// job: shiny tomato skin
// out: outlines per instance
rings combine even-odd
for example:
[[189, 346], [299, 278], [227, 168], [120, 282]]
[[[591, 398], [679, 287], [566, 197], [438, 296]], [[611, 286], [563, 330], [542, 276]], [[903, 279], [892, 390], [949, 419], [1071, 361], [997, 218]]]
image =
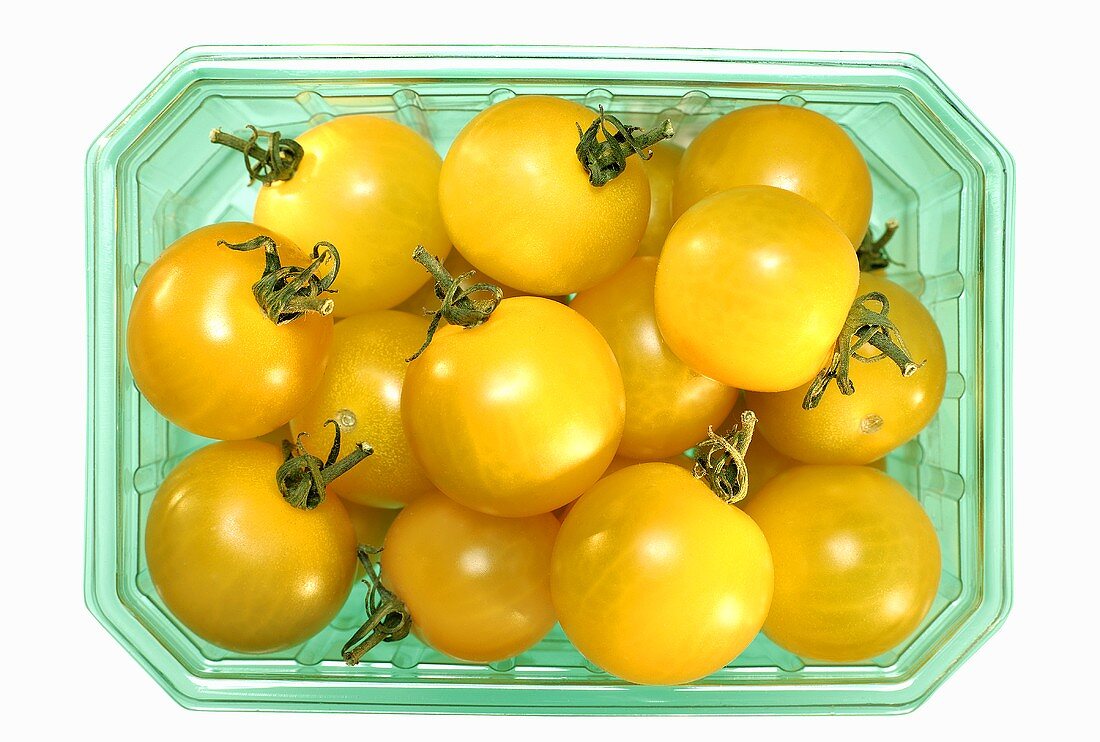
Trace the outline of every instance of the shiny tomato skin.
[[145, 549], [151, 579], [166, 607], [186, 626], [208, 642], [238, 653], [271, 653], [299, 644], [324, 629], [341, 609], [351, 590], [357, 567], [355, 534], [347, 513], [337, 496], [328, 496], [314, 510], [302, 510], [289, 505], [277, 490], [275, 472], [284, 459], [279, 448], [256, 440], [213, 443], [189, 455], [169, 473], [157, 492], [147, 517]]
[[828, 117], [806, 108], [774, 104], [747, 106], [727, 114], [713, 122], [696, 137], [688, 148], [678, 169], [674, 186], [673, 213], [676, 217], [707, 196], [736, 186], [765, 185], [788, 189], [804, 197], [828, 215], [844, 232], [853, 246], [858, 246], [867, 231], [872, 201], [872, 187], [869, 169], [863, 157], [848, 134]]
[[638, 248], [648, 220], [650, 197], [647, 175], [636, 157], [629, 158], [624, 172], [602, 187], [592, 186], [575, 152], [579, 138], [577, 126], [588, 127], [597, 114], [577, 103], [549, 96], [525, 95], [499, 102], [480, 112], [458, 135], [445, 158], [440, 178], [440, 207], [452, 242], [475, 267], [521, 291], [544, 296], [563, 295], [586, 289], [615, 272]]
[[339, 317], [395, 306], [408, 298], [429, 279], [426, 271], [410, 257], [418, 244], [444, 259], [451, 248], [439, 210], [437, 189], [442, 160], [425, 138], [402, 124], [371, 114], [342, 115], [313, 127], [296, 138], [305, 153], [292, 179], [261, 188], [253, 214], [255, 222], [285, 234], [307, 250], [320, 240], [335, 244], [343, 261], [334, 288], [339, 292], [335, 312]]
[[414, 454], [438, 489], [464, 505], [490, 514], [517, 517], [549, 512], [577, 497], [600, 477], [614, 455], [622, 435], [625, 412], [623, 381], [611, 350], [595, 328], [578, 313], [554, 301], [538, 297], [505, 298], [486, 322], [473, 328], [443, 326], [423, 354], [409, 365], [401, 402], [402, 420]]
[[[947, 367], [942, 337], [931, 314], [910, 292], [880, 274], [863, 273], [857, 293], [882, 292], [890, 302], [889, 318], [897, 325], [914, 360], [925, 364], [910, 377], [903, 378], [896, 365], [887, 359], [872, 363], [850, 362], [849, 376], [856, 389], [854, 395], [842, 396], [834, 385], [829, 388], [818, 406], [808, 412], [800, 407], [809, 385], [774, 394], [748, 393], [746, 403], [768, 422], [760, 431], [777, 450], [802, 462], [825, 464], [870, 464], [916, 436], [935, 416], [944, 395]], [[858, 353], [865, 356], [878, 352], [871, 348]]]
[[434, 488], [423, 469], [412, 454], [400, 417], [400, 399], [408, 365], [405, 361], [423, 342], [429, 323], [427, 318], [392, 310], [373, 310], [344, 319], [336, 324], [329, 362], [317, 389], [291, 422], [293, 434], [307, 433], [302, 442], [309, 452], [323, 459], [332, 445], [332, 428], [325, 423], [332, 418], [342, 425], [341, 455], [345, 455], [361, 442], [371, 444], [374, 454], [331, 483], [328, 489], [345, 500], [376, 507], [398, 508]]
[[654, 460], [681, 453], [706, 437], [708, 427], [718, 424], [727, 416], [740, 392], [695, 372], [677, 358], [662, 340], [654, 314], [653, 294], [657, 265], [656, 257], [635, 257], [615, 274], [596, 286], [578, 294], [569, 306], [589, 320], [604, 337], [613, 351], [622, 373], [626, 395], [626, 422], [618, 453], [639, 460]]
[[918, 503], [899, 483], [880, 471], [867, 467], [806, 465], [793, 468], [775, 477], [764, 489], [745, 501], [744, 510], [755, 520], [768, 540], [774, 561], [775, 593], [764, 631], [775, 643], [804, 658], [837, 662], [855, 662], [875, 657], [897, 646], [915, 631], [930, 609], [940, 582], [941, 559], [938, 538], [931, 522]]
[[151, 405], [171, 422], [199, 436], [235, 441], [263, 435], [286, 423], [313, 392], [326, 364], [332, 335], [333, 319], [312, 312], [278, 326], [262, 312], [251, 287], [262, 277], [265, 261], [262, 249], [244, 252], [217, 245], [220, 240], [239, 244], [264, 234], [276, 240], [283, 265], [307, 265], [309, 260], [289, 239], [254, 224], [230, 221], [200, 228], [175, 241], [153, 262], [139, 284], [130, 309], [127, 331], [127, 356], [135, 384]]
[[808, 201], [788, 191], [763, 185], [729, 189], [699, 202], [676, 222], [666, 241], [657, 270], [655, 292], [656, 318], [665, 342], [683, 362], [700, 373], [725, 384], [746, 390], [783, 391], [810, 381], [825, 363], [853, 303], [859, 279], [858, 263], [849, 241], [830, 219]]
[[550, 594], [549, 575], [551, 553], [558, 530], [558, 521], [549, 513], [519, 518], [501, 518], [471, 510], [438, 493], [430, 493], [405, 507], [390, 526], [380, 560], [384, 584], [404, 602], [411, 616], [415, 633], [426, 643], [441, 652], [466, 661], [487, 663], [511, 658], [535, 645], [553, 626], [556, 621]]
[[674, 221], [672, 210], [672, 192], [676, 173], [684, 153], [683, 148], [669, 142], [659, 142], [651, 148], [652, 156], [649, 160], [642, 161], [649, 180], [651, 199], [649, 220], [636, 256], [658, 256]]
[[756, 636], [767, 614], [772, 592], [772, 566], [767, 544], [760, 530], [742, 511], [719, 500], [707, 487], [678, 466], [665, 463], [648, 463], [627, 467], [603, 479], [580, 498], [564, 520], [554, 550], [551, 575], [552, 598], [563, 630], [581, 653], [599, 667], [623, 679], [640, 684], [680, 684], [702, 678], [731, 662]]

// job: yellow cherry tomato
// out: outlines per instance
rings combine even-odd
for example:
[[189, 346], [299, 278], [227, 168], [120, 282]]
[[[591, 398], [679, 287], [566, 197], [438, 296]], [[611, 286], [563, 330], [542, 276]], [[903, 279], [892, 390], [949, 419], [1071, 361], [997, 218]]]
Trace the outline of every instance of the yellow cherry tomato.
[[665, 239], [674, 221], [672, 213], [672, 193], [675, 176], [684, 152], [683, 148], [668, 142], [659, 142], [652, 147], [652, 157], [642, 162], [649, 180], [651, 199], [649, 220], [636, 256], [656, 256], [660, 254]]
[[877, 656], [901, 643], [916, 629], [930, 609], [940, 581], [940, 549], [933, 525], [916, 500], [898, 483], [877, 469], [853, 466], [799, 466], [782, 473], [745, 503], [744, 509], [760, 526], [770, 545], [775, 571], [775, 591], [764, 631], [775, 643], [805, 658], [841, 662], [859, 661]]
[[656, 275], [655, 300], [656, 316], [663, 338], [675, 354], [694, 370], [730, 386], [759, 391], [782, 391], [810, 381], [827, 361], [856, 295], [859, 276], [856, 254], [845, 236], [829, 218], [803, 198], [787, 191], [763, 185], [730, 189], [701, 201], [678, 220], [666, 240]]
[[422, 344], [429, 324], [428, 319], [393, 310], [376, 310], [341, 320], [335, 327], [330, 360], [316, 391], [290, 423], [294, 434], [307, 433], [302, 442], [308, 451], [323, 459], [328, 450], [332, 436], [326, 430], [326, 420], [334, 419], [342, 426], [342, 454], [350, 451], [357, 443], [366, 442], [374, 448], [373, 456], [331, 483], [327, 489], [348, 501], [382, 508], [396, 508], [435, 488], [412, 453], [401, 421], [400, 402], [407, 366], [405, 359]]
[[346, 601], [356, 575], [356, 544], [352, 523], [339, 499], [330, 495], [311, 511], [297, 508], [284, 501], [276, 483], [276, 472], [284, 459], [279, 448], [256, 440], [214, 443], [191, 454], [173, 469], [157, 492], [148, 515], [145, 550], [151, 579], [166, 606], [182, 623], [203, 639], [229, 650], [246, 653], [274, 652], [301, 643], [326, 627]]
[[428, 141], [404, 125], [368, 113], [338, 117], [312, 128], [295, 138], [305, 153], [292, 178], [262, 188], [255, 205], [255, 222], [288, 235], [302, 246], [324, 240], [336, 245], [341, 255], [341, 270], [333, 288], [340, 292], [335, 311], [338, 316], [347, 316], [369, 310], [393, 307], [409, 297], [428, 280], [424, 270], [410, 258], [418, 243], [442, 259], [451, 248], [439, 211], [437, 192], [441, 160]]
[[673, 215], [678, 216], [709, 195], [737, 186], [766, 185], [787, 189], [804, 197], [828, 215], [847, 236], [851, 245], [858, 246], [866, 233], [871, 212], [872, 186], [867, 164], [852, 140], [843, 129], [826, 116], [805, 108], [774, 104], [751, 106], [733, 111], [714, 121], [694, 139], [684, 155], [676, 176], [673, 199]]
[[[903, 378], [895, 364], [886, 359], [869, 364], [853, 359], [849, 366], [849, 377], [855, 387], [855, 394], [842, 396], [834, 385], [829, 388], [818, 406], [804, 411], [801, 405], [809, 384], [793, 390], [772, 394], [748, 393], [748, 404], [767, 423], [761, 430], [770, 443], [787, 455], [807, 463], [866, 464], [880, 458], [917, 435], [936, 414], [943, 397], [946, 379], [946, 358], [942, 337], [930, 313], [911, 293], [881, 275], [863, 273], [857, 293], [880, 292], [890, 301], [889, 318], [898, 328], [914, 361], [926, 363], [910, 377]], [[857, 350], [858, 356], [869, 357], [878, 352], [874, 347]]]
[[577, 157], [578, 126], [587, 127], [597, 114], [576, 103], [548, 96], [520, 96], [493, 105], [478, 114], [458, 135], [445, 158], [440, 178], [440, 205], [447, 230], [456, 247], [477, 268], [522, 291], [546, 296], [568, 294], [588, 288], [614, 272], [635, 253], [647, 225], [650, 197], [647, 175], [637, 158], [629, 158], [624, 172], [601, 188], [593, 186]]
[[139, 285], [130, 310], [127, 333], [128, 360], [135, 384], [152, 406], [172, 423], [207, 438], [242, 439], [257, 437], [284, 425], [311, 395], [325, 367], [332, 334], [332, 318], [310, 312], [278, 325], [259, 306], [251, 288], [265, 273], [264, 250], [236, 251], [217, 242], [243, 243], [264, 234], [274, 239], [283, 265], [307, 265], [308, 259], [291, 240], [251, 223], [233, 222], [202, 227], [176, 241], [151, 265]]
[[471, 328], [443, 326], [425, 351], [409, 365], [401, 402], [402, 419], [414, 453], [438, 488], [462, 504], [493, 515], [524, 516], [550, 512], [580, 495], [599, 478], [615, 454], [624, 428], [625, 402], [622, 378], [612, 352], [596, 329], [578, 313], [554, 301], [533, 296], [504, 299], [485, 323]]
[[654, 312], [653, 295], [657, 264], [656, 257], [633, 258], [617, 273], [594, 287], [578, 294], [569, 306], [590, 321], [608, 342], [620, 367], [626, 394], [626, 420], [618, 454], [636, 459], [652, 460], [681, 453], [705, 437], [709, 426], [718, 425], [728, 414], [738, 397], [738, 391], [706, 377], [691, 369], [678, 359], [661, 339]]
[[[640, 461], [617, 455], [608, 466], [601, 479], [627, 467], [637, 465]], [[693, 472], [695, 464], [694, 459], [680, 453], [661, 460], [661, 462], [675, 465], [689, 472]], [[554, 515], [560, 520], [564, 519], [578, 500], [574, 500], [559, 508], [554, 511]]]
[[563, 523], [555, 545], [551, 569], [551, 589], [560, 624], [568, 637], [585, 657], [608, 672], [636, 684], [685, 684], [709, 674], [731, 662], [755, 638], [767, 614], [772, 592], [772, 563], [764, 536], [748, 516], [720, 499], [682, 468], [664, 463], [648, 463], [627, 467], [603, 479], [580, 498]]
[[559, 522], [549, 513], [520, 518], [501, 518], [465, 508], [437, 492], [420, 498], [401, 511], [389, 529], [380, 560], [384, 584], [406, 605], [416, 634], [428, 645], [450, 656], [473, 662], [491, 662], [511, 658], [536, 644], [556, 623], [549, 585], [550, 560]]
[[[460, 285], [464, 290], [475, 283], [488, 283], [501, 288], [503, 297], [510, 297], [524, 295], [522, 292], [478, 271], [458, 251], [453, 249], [442, 263], [451, 276], [456, 277], [474, 270], [476, 275], [460, 281]], [[435, 293], [435, 281], [429, 280], [408, 299], [400, 304], [396, 309], [418, 315], [424, 316], [428, 312], [434, 312], [441, 302]]]

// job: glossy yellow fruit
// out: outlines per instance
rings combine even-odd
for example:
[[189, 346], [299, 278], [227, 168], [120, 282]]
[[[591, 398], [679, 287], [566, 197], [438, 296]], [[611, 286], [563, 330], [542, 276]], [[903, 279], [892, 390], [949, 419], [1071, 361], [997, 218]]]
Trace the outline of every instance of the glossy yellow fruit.
[[[886, 358], [873, 363], [850, 362], [849, 377], [855, 387], [854, 395], [842, 396], [834, 385], [830, 386], [818, 406], [810, 411], [800, 408], [809, 385], [776, 394], [747, 394], [748, 405], [767, 423], [760, 429], [770, 443], [785, 454], [807, 463], [867, 464], [882, 457], [918, 434], [936, 414], [943, 397], [946, 380], [946, 358], [942, 337], [930, 313], [911, 293], [881, 275], [863, 273], [857, 293], [882, 292], [890, 302], [889, 318], [899, 329], [914, 361], [926, 363], [910, 377], [903, 378], [895, 364]], [[878, 353], [873, 347], [859, 350], [858, 355], [866, 357]]]
[[799, 466], [782, 473], [746, 502], [743, 509], [756, 521], [769, 542], [775, 569], [775, 592], [764, 631], [776, 643], [801, 657], [838, 662], [852, 662], [872, 658], [900, 644], [916, 629], [930, 609], [940, 581], [940, 550], [934, 527], [918, 503], [901, 485], [877, 469], [853, 466]]
[[678, 216], [709, 195], [737, 186], [766, 185], [787, 189], [804, 197], [828, 215], [844, 232], [853, 246], [859, 245], [867, 230], [871, 210], [872, 188], [868, 167], [857, 147], [841, 127], [827, 117], [809, 109], [777, 104], [751, 106], [733, 111], [714, 121], [694, 139], [685, 154], [677, 172], [673, 200], [673, 215]]
[[451, 248], [439, 211], [438, 186], [441, 161], [429, 142], [410, 128], [372, 114], [340, 116], [312, 128], [296, 138], [305, 153], [292, 179], [261, 188], [255, 207], [255, 222], [285, 234], [304, 247], [323, 240], [337, 245], [343, 263], [334, 287], [339, 293], [335, 313], [343, 317], [369, 310], [393, 307], [408, 298], [429, 279], [427, 273], [410, 256], [418, 244], [443, 259]]
[[522, 291], [545, 296], [569, 294], [592, 286], [613, 273], [635, 253], [646, 228], [650, 205], [649, 181], [637, 157], [629, 158], [624, 173], [602, 187], [592, 186], [575, 152], [579, 139], [577, 125], [587, 127], [597, 115], [580, 104], [553, 97], [530, 95], [498, 102], [478, 114], [458, 135], [445, 158], [440, 178], [440, 205], [448, 233], [457, 248], [476, 268]]
[[254, 224], [232, 221], [200, 228], [175, 241], [155, 260], [141, 280], [130, 309], [127, 331], [127, 355], [135, 384], [152, 406], [172, 423], [200, 436], [221, 439], [248, 439], [265, 434], [287, 423], [312, 393], [325, 367], [332, 335], [332, 318], [311, 312], [278, 326], [262, 311], [251, 289], [264, 273], [265, 259], [262, 248], [244, 253], [218, 244], [219, 240], [239, 244], [264, 234], [275, 239], [283, 265], [306, 265], [310, 262], [291, 240]]
[[660, 254], [665, 239], [674, 221], [672, 213], [672, 195], [675, 176], [684, 152], [683, 148], [668, 142], [660, 142], [651, 147], [652, 157], [642, 163], [649, 180], [651, 201], [649, 220], [636, 256], [656, 256]]
[[485, 323], [472, 328], [443, 326], [423, 354], [409, 365], [402, 397], [401, 414], [412, 450], [438, 488], [458, 502], [486, 513], [516, 517], [548, 512], [579, 496], [599, 478], [616, 452], [623, 430], [625, 403], [622, 378], [610, 348], [594, 327], [578, 313], [554, 301], [537, 297], [518, 297], [503, 300]]
[[681, 453], [706, 437], [708, 428], [724, 420], [738, 397], [739, 391], [704, 376], [685, 365], [661, 339], [654, 312], [653, 295], [657, 264], [656, 257], [633, 258], [615, 274], [598, 285], [578, 294], [569, 306], [589, 320], [604, 337], [614, 353], [623, 377], [626, 396], [626, 421], [618, 451], [620, 455], [641, 460], [653, 460]]
[[346, 601], [356, 574], [355, 536], [350, 518], [338, 498], [329, 495], [313, 510], [298, 509], [285, 502], [277, 487], [275, 473], [284, 460], [279, 448], [256, 440], [214, 443], [191, 454], [173, 469], [157, 492], [148, 515], [145, 550], [150, 575], [160, 597], [174, 616], [201, 638], [224, 648], [241, 653], [275, 652], [303, 642], [326, 627]]
[[389, 528], [381, 558], [384, 584], [404, 602], [412, 618], [414, 633], [436, 650], [466, 661], [491, 662], [510, 658], [533, 646], [554, 626], [555, 618], [549, 584], [550, 558], [559, 522], [549, 513], [523, 518], [502, 518], [481, 513], [462, 506], [439, 493], [428, 494], [405, 508]]
[[326, 420], [335, 419], [341, 426], [341, 456], [350, 451], [360, 442], [369, 443], [375, 451], [371, 457], [332, 482], [327, 489], [346, 500], [375, 507], [392, 508], [400, 507], [434, 488], [423, 469], [412, 454], [401, 420], [400, 399], [408, 365], [405, 360], [422, 344], [429, 324], [428, 319], [393, 310], [375, 310], [344, 319], [336, 324], [330, 360], [316, 391], [291, 422], [293, 434], [307, 433], [302, 443], [309, 452], [324, 460], [331, 445], [331, 428], [326, 426]]
[[629, 466], [605, 478], [582, 496], [564, 520], [554, 548], [551, 575], [553, 600], [562, 629], [583, 655], [606, 671], [631, 682], [649, 684], [684, 684], [708, 675], [732, 661], [756, 636], [767, 614], [772, 592], [772, 563], [764, 536], [751, 519], [738, 509], [722, 502], [704, 485], [681, 468], [664, 462]]
[[827, 361], [855, 297], [859, 278], [858, 263], [851, 244], [835, 224], [808, 201], [790, 192], [764, 185], [729, 189], [700, 202], [679, 219], [667, 238], [657, 271], [655, 293], [656, 318], [665, 342], [684, 363], [703, 374], [735, 388], [763, 391], [782, 391], [809, 382]]

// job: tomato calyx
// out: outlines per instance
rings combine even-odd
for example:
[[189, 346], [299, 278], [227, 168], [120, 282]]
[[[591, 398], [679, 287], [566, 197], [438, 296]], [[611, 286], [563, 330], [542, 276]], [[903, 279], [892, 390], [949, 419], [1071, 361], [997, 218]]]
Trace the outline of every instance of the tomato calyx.
[[757, 418], [754, 412], [747, 410], [741, 413], [740, 421], [723, 436], [715, 433], [713, 426], [708, 427], [708, 438], [695, 446], [695, 463], [692, 473], [696, 479], [705, 480], [709, 487], [727, 504], [734, 504], [745, 498], [749, 491], [748, 468], [744, 459], [751, 442]]
[[[279, 131], [263, 131], [250, 124], [245, 127], [251, 131], [251, 135], [247, 139], [228, 134], [219, 129], [215, 129], [211, 132], [210, 139], [213, 143], [229, 147], [243, 153], [246, 169], [249, 175], [249, 185], [259, 180], [264, 186], [271, 186], [274, 182], [288, 180], [293, 177], [304, 155], [304, 150], [298, 142], [289, 138], [282, 138]], [[268, 144], [265, 148], [259, 143], [260, 137], [268, 139]]]
[[341, 653], [346, 665], [356, 666], [362, 657], [381, 642], [401, 641], [411, 632], [412, 620], [405, 604], [382, 584], [379, 566], [373, 558], [381, 553], [382, 549], [361, 545], [357, 548], [357, 555], [366, 572], [364, 582], [368, 587], [364, 608], [369, 618], [343, 646]]
[[[470, 271], [453, 278], [437, 257], [432, 255], [423, 246], [417, 245], [412, 258], [426, 268], [435, 283], [435, 294], [442, 304], [433, 314], [423, 345], [412, 355], [404, 360], [411, 362], [420, 356], [430, 344], [442, 320], [446, 320], [450, 324], [470, 328], [485, 322], [503, 299], [503, 292], [500, 287], [487, 283], [475, 283], [463, 289], [461, 282], [475, 275], [476, 271]], [[486, 299], [474, 299], [472, 294], [484, 293], [490, 296]]]
[[284, 463], [276, 470], [276, 480], [280, 493], [289, 504], [299, 509], [313, 510], [325, 499], [327, 485], [373, 453], [373, 449], [367, 442], [358, 442], [353, 450], [341, 459], [339, 455], [341, 446], [341, 433], [340, 424], [331, 418], [324, 425], [333, 425], [335, 431], [333, 444], [325, 462], [307, 452], [301, 442], [306, 433], [300, 433], [294, 443], [283, 440]]
[[[606, 113], [600, 105], [598, 115], [584, 131], [578, 122], [577, 127], [580, 139], [576, 149], [577, 157], [589, 176], [590, 184], [600, 188], [625, 171], [627, 158], [635, 153], [643, 160], [649, 160], [652, 156], [651, 146], [675, 135], [675, 130], [670, 120], [666, 119], [652, 129], [644, 130], [640, 127], [623, 124], [618, 118]], [[615, 132], [609, 131], [608, 124], [614, 128]], [[597, 139], [602, 132], [603, 140]]]
[[[265, 266], [262, 276], [252, 287], [253, 293], [260, 308], [269, 319], [277, 325], [285, 324], [311, 311], [325, 316], [333, 312], [334, 304], [331, 298], [321, 298], [322, 293], [336, 293], [331, 287], [339, 272], [340, 258], [335, 246], [327, 242], [317, 242], [312, 251], [312, 262], [306, 267], [282, 265], [276, 242], [270, 236], [260, 235], [246, 242], [234, 244], [219, 239], [218, 245], [242, 252], [263, 248], [265, 252]], [[323, 265], [330, 263], [332, 267], [322, 276], [316, 274]]]
[[[903, 378], [911, 377], [926, 361], [913, 362], [899, 329], [888, 317], [890, 306], [888, 298], [882, 292], [870, 292], [856, 298], [836, 342], [835, 349], [829, 364], [821, 370], [810, 384], [802, 403], [803, 410], [811, 410], [818, 406], [830, 382], [835, 379], [841, 394], [847, 396], [855, 393], [855, 387], [849, 376], [850, 359], [866, 363], [873, 363], [888, 358], [897, 365]], [[877, 349], [879, 353], [872, 356], [863, 356], [856, 353], [867, 344]], [[867, 302], [878, 302], [881, 308], [877, 311], [867, 306]]]
[[898, 220], [891, 218], [886, 221], [882, 235], [875, 240], [869, 228], [856, 252], [860, 271], [867, 272], [884, 269], [890, 265], [903, 265], [890, 257], [886, 250], [887, 246], [900, 226]]

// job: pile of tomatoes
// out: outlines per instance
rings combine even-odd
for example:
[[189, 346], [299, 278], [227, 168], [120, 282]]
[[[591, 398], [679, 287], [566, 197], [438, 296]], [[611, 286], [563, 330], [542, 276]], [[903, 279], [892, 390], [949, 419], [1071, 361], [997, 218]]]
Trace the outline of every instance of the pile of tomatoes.
[[847, 662], [872, 658], [903, 642], [925, 618], [939, 585], [940, 553], [933, 525], [911, 494], [882, 471], [881, 457], [915, 436], [933, 418], [945, 390], [945, 349], [932, 317], [916, 298], [877, 269], [888, 262], [868, 233], [872, 191], [868, 166], [849, 136], [829, 118], [805, 108], [760, 103], [715, 120], [683, 150], [667, 122], [646, 131], [564, 99], [531, 95], [500, 101], [473, 117], [442, 159], [420, 134], [386, 118], [365, 114], [332, 118], [291, 140], [250, 127], [246, 138], [215, 131], [213, 141], [239, 149], [252, 178], [262, 182], [252, 223], [220, 223], [197, 229], [169, 246], [144, 275], [129, 312], [128, 357], [136, 386], [171, 423], [216, 441], [187, 456], [165, 478], [147, 515], [146, 554], [152, 581], [168, 609], [199, 637], [235, 652], [276, 652], [302, 642], [331, 623], [359, 575], [369, 584], [365, 624], [341, 650], [349, 665], [411, 632], [447, 656], [482, 663], [510, 658], [534, 646], [556, 623], [589, 661], [628, 682], [660, 684], [690, 683], [732, 662], [762, 629], [775, 643], [807, 659]]

